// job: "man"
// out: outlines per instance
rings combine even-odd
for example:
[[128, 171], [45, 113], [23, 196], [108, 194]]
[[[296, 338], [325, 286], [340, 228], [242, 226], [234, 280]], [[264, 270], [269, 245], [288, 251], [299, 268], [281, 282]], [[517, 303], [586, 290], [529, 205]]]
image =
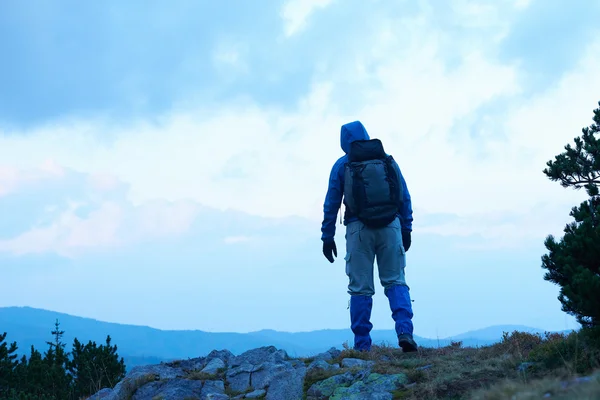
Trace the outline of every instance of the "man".
[[371, 140], [361, 121], [354, 121], [341, 126], [341, 147], [345, 155], [338, 159], [331, 170], [328, 189], [324, 204], [324, 216], [322, 227], [323, 254], [332, 264], [338, 251], [334, 240], [336, 219], [343, 199], [345, 205], [344, 224], [346, 228], [346, 273], [349, 279], [348, 292], [351, 296], [350, 303], [351, 328], [354, 334], [354, 349], [369, 352], [372, 343], [370, 333], [372, 326], [371, 322], [372, 298], [375, 292], [374, 281], [374, 261], [377, 257], [379, 278], [391, 309], [399, 345], [405, 351], [417, 351], [417, 345], [413, 338], [412, 306], [404, 271], [406, 266], [405, 253], [410, 248], [413, 216], [410, 195], [399, 167], [392, 157], [386, 154], [379, 140]]

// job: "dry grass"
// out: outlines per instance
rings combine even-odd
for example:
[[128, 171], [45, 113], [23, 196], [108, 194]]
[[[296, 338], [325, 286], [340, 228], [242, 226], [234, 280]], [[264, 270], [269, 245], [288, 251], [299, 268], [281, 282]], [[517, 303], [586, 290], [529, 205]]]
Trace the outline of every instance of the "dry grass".
[[[598, 340], [582, 331], [568, 335], [556, 334], [537, 335], [521, 332], [507, 333], [498, 344], [479, 348], [463, 348], [459, 341], [442, 348], [421, 348], [417, 353], [405, 353], [399, 348], [385, 345], [372, 347], [371, 352], [359, 352], [345, 346], [341, 354], [328, 363], [341, 365], [343, 358], [356, 358], [375, 362], [371, 372], [382, 374], [406, 374], [410, 383], [394, 393], [394, 398], [410, 400], [423, 399], [462, 399], [485, 400], [508, 399], [538, 399], [549, 393], [553, 399], [600, 399], [600, 348]], [[304, 385], [305, 394], [313, 384], [335, 375], [342, 374], [353, 369], [341, 368], [329, 371], [312, 370], [306, 374]], [[187, 378], [201, 380], [224, 379], [225, 370], [221, 370], [212, 376], [195, 370]], [[314, 358], [300, 359], [308, 366]], [[583, 376], [592, 377], [584, 381], [576, 381]], [[226, 385], [226, 394], [235, 395], [230, 390]]]
[[553, 399], [570, 400], [585, 400], [600, 399], [600, 375], [598, 373], [587, 381], [577, 383], [574, 379], [567, 381], [562, 381], [556, 378], [547, 378], [534, 380], [528, 383], [521, 383], [513, 381], [504, 382], [496, 385], [488, 389], [477, 391], [471, 394], [470, 400], [496, 400], [511, 399], [520, 400], [539, 399], [548, 396]]
[[384, 373], [405, 373], [413, 385], [396, 394], [398, 398], [411, 399], [432, 399], [463, 398], [468, 392], [489, 386], [494, 383], [507, 379], [519, 379], [519, 374], [517, 370], [518, 361], [509, 356], [498, 354], [486, 353], [483, 349], [447, 347], [438, 349], [424, 349], [415, 355], [407, 355], [400, 352], [401, 358], [391, 360], [377, 366], [378, 370]]
[[[511, 398], [518, 399], [539, 398], [548, 392], [555, 398], [569, 398], [576, 399], [599, 398], [600, 384], [597, 380], [563, 388], [560, 383], [600, 368], [600, 355], [579, 332], [568, 335], [537, 335], [521, 332], [505, 333], [501, 343], [480, 348], [463, 348], [460, 342], [436, 349], [422, 348], [416, 353], [403, 353], [401, 349], [389, 346], [374, 346], [370, 352], [360, 352], [345, 347], [340, 356], [329, 362], [339, 364], [343, 358], [356, 358], [375, 362], [373, 372], [384, 374], [405, 373], [411, 382], [406, 387], [393, 393], [395, 399], [502, 399]], [[307, 377], [306, 388], [316, 382], [346, 371], [341, 370], [330, 373], [317, 373]]]
[[203, 372], [199, 370], [194, 370], [187, 373], [186, 378], [192, 380], [199, 380], [203, 381], [210, 380], [225, 380], [226, 368], [221, 368], [215, 373], [211, 373]]

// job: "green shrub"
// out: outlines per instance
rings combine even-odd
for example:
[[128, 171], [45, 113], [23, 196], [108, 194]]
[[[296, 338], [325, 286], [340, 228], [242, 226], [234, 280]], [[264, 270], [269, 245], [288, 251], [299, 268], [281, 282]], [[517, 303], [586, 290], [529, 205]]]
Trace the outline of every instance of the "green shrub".
[[600, 366], [600, 348], [598, 348], [590, 331], [586, 330], [576, 332], [572, 332], [567, 335], [560, 333], [547, 333], [542, 343], [531, 351], [529, 355], [529, 360], [537, 363], [550, 370], [564, 369], [570, 373], [579, 374], [584, 374], [589, 372]]
[[526, 359], [531, 351], [540, 345], [544, 341], [543, 337], [539, 334], [528, 333], [528, 332], [513, 331], [512, 333], [504, 332], [501, 342], [494, 346], [495, 347], [502, 352], [522, 359]]

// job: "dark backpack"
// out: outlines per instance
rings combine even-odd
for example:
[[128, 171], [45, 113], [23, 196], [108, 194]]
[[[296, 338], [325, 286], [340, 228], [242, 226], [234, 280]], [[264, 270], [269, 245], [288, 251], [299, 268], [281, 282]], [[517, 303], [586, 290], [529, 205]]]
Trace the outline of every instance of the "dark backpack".
[[403, 194], [398, 175], [394, 167], [394, 160], [392, 156], [386, 154], [380, 139], [362, 140], [352, 142], [348, 154], [348, 161], [345, 166], [344, 203], [349, 211], [368, 227], [373, 228], [385, 227], [396, 218], [401, 208]]

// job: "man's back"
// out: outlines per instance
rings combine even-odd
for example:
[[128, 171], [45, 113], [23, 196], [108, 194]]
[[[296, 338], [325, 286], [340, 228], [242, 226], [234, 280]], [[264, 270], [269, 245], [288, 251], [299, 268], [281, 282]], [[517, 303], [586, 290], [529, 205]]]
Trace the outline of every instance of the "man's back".
[[[340, 209], [343, 198], [345, 182], [345, 169], [348, 162], [348, 154], [351, 148], [351, 144], [356, 141], [370, 140], [370, 137], [362, 123], [358, 121], [354, 121], [346, 124], [341, 127], [340, 138], [340, 145], [345, 154], [339, 158], [334, 164], [330, 172], [328, 188], [323, 207], [324, 216], [321, 229], [322, 233], [321, 238], [323, 242], [328, 242], [332, 241], [335, 235], [337, 214]], [[411, 196], [398, 164], [394, 159], [393, 166], [397, 174], [402, 193], [402, 204], [398, 214], [401, 223], [402, 231], [409, 233], [412, 231], [412, 223], [413, 219], [412, 212]], [[343, 224], [346, 225], [359, 219], [353, 213], [347, 207], [345, 208]]]
[[344, 175], [344, 198], [343, 202], [348, 210], [367, 226], [373, 228], [380, 228], [386, 226], [399, 216], [402, 205], [402, 187], [399, 182], [399, 169], [392, 156], [386, 154], [380, 140], [376, 139], [369, 140], [357, 140], [351, 143]]
[[380, 281], [389, 300], [399, 344], [405, 351], [417, 351], [417, 346], [412, 337], [412, 310], [408, 287], [405, 280], [404, 269], [406, 265], [405, 254], [410, 246], [412, 226], [412, 206], [409, 192], [397, 162], [385, 153], [379, 140], [371, 140], [364, 127], [358, 120], [341, 126], [341, 146], [345, 154], [336, 161], [330, 173], [328, 189], [323, 208], [324, 214], [322, 229], [323, 253], [332, 264], [337, 253], [334, 237], [336, 217], [343, 200], [347, 204], [344, 221], [346, 228], [346, 254], [344, 258], [349, 282], [351, 328], [355, 336], [355, 349], [368, 351], [371, 346], [370, 332], [372, 328], [370, 321], [372, 298], [375, 292], [374, 279], [374, 261], [377, 260]]

